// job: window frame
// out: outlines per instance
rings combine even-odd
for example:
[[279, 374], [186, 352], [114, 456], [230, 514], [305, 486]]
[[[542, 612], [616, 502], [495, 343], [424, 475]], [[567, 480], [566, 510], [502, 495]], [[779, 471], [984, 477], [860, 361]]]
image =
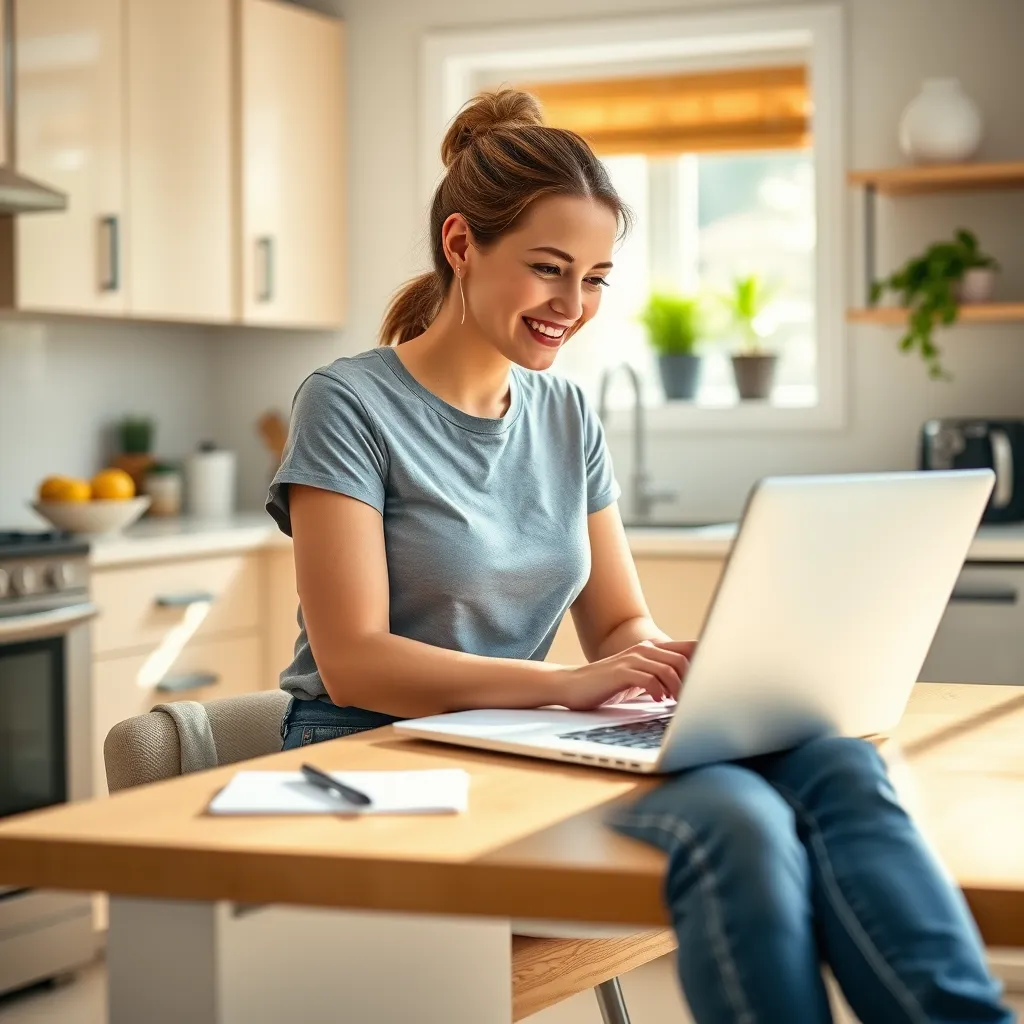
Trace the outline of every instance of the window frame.
[[847, 411], [844, 229], [845, 109], [845, 55], [842, 7], [832, 3], [708, 14], [684, 13], [565, 22], [566, 33], [556, 24], [429, 32], [423, 37], [421, 55], [420, 179], [422, 203], [427, 205], [443, 171], [438, 151], [448, 122], [474, 93], [478, 74], [498, 72], [521, 78], [541, 76], [546, 69], [580, 65], [580, 77], [592, 76], [595, 66], [612, 63], [700, 60], [735, 54], [740, 60], [761, 53], [798, 49], [806, 53], [814, 107], [812, 122], [816, 196], [815, 311], [818, 340], [818, 404], [810, 408], [787, 408], [746, 401], [729, 408], [698, 408], [687, 402], [670, 402], [648, 411], [650, 429], [657, 432], [761, 433], [767, 431], [842, 430], [846, 425]]

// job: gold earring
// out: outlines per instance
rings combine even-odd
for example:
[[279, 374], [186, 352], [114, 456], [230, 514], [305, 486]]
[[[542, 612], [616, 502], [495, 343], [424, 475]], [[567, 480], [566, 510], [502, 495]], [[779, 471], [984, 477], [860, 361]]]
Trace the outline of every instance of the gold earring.
[[462, 317], [460, 323], [464, 325], [466, 313], [466, 305], [463, 286], [461, 270], [457, 272], [460, 289], [460, 294], [462, 306]]

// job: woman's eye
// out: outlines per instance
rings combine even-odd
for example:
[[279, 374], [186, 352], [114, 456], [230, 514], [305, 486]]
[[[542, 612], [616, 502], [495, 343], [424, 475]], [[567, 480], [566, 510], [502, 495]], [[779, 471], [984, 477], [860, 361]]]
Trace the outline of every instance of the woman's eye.
[[560, 274], [559, 267], [552, 265], [536, 264], [531, 266], [540, 273], [550, 276]]
[[602, 277], [599, 276], [595, 277], [591, 277], [586, 279], [592, 286], [599, 287], [604, 287], [606, 288], [610, 286], [608, 280]]

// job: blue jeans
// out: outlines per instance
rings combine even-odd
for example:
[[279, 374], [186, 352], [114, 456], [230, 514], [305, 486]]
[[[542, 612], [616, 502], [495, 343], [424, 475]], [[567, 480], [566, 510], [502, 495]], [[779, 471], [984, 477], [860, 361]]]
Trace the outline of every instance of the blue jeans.
[[668, 852], [666, 895], [678, 940], [678, 972], [692, 1012], [698, 1024], [826, 1024], [832, 1020], [819, 966], [827, 962], [852, 1009], [864, 1024], [1010, 1024], [1015, 1015], [1001, 1003], [999, 986], [988, 973], [983, 947], [962, 895], [949, 881], [895, 795], [880, 757], [868, 742], [826, 737], [784, 753], [700, 768], [675, 776], [611, 818], [614, 828]]
[[400, 719], [385, 714], [354, 707], [340, 707], [321, 700], [298, 700], [293, 698], [282, 723], [283, 751], [342, 737], [390, 724]]

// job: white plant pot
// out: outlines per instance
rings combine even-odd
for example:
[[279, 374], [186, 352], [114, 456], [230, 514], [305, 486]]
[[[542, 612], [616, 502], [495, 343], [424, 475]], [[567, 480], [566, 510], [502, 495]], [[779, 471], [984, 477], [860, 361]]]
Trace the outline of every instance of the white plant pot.
[[955, 289], [958, 301], [963, 304], [982, 303], [990, 301], [994, 294], [996, 278], [996, 272], [994, 268], [974, 268], [965, 272], [964, 277]]
[[937, 78], [924, 80], [919, 92], [903, 111], [899, 126], [899, 141], [902, 152], [914, 161], [925, 163], [940, 163], [966, 161], [976, 153], [982, 138], [982, 120], [979, 110], [963, 90], [959, 80], [954, 78]]

